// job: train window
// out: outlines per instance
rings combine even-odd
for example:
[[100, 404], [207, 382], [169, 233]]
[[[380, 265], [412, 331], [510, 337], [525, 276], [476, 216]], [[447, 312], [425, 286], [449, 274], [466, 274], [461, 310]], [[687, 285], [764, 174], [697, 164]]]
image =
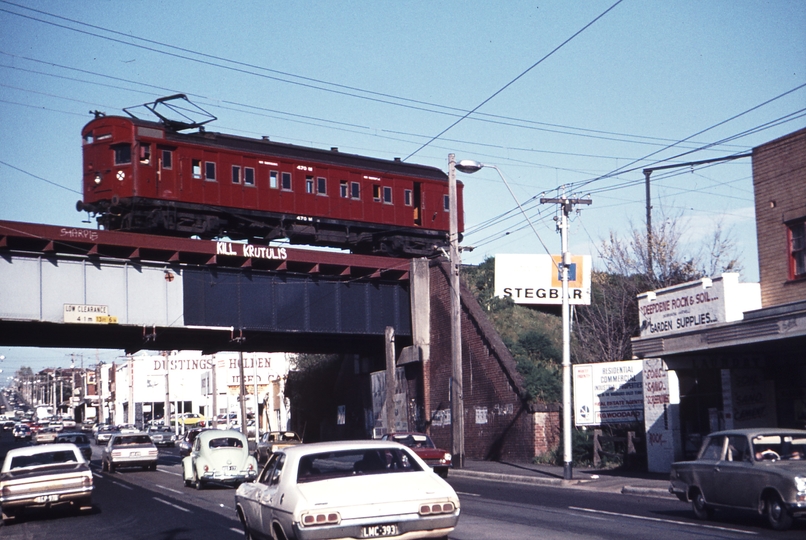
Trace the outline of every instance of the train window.
[[358, 182], [352, 182], [351, 185], [351, 197], [355, 199], [360, 199], [360, 183]]
[[205, 162], [205, 179], [209, 181], [216, 181], [216, 162]]
[[131, 163], [131, 146], [128, 144], [119, 144], [113, 146], [114, 156], [114, 161], [116, 165], [127, 164]]
[[381, 186], [377, 185], [373, 185], [373, 200], [377, 202], [381, 202]]
[[341, 180], [340, 183], [340, 197], [344, 198], [348, 198], [349, 193], [348, 190], [348, 182], [345, 180]]
[[269, 184], [270, 188], [275, 189], [279, 188], [278, 187], [278, 172], [276, 171], [270, 171]]
[[326, 183], [326, 178], [322, 177], [318, 177], [317, 180], [317, 193], [321, 195], [325, 195], [327, 194]]
[[236, 184], [240, 183], [240, 166], [234, 165], [232, 167], [232, 184]]
[[287, 172], [283, 172], [281, 177], [282, 183], [282, 189], [284, 190], [291, 191], [292, 189], [292, 177], [291, 173]]
[[193, 178], [197, 179], [201, 179], [202, 177], [201, 166], [201, 160], [196, 159], [192, 159], [192, 174]]
[[151, 144], [141, 144], [140, 147], [140, 158], [139, 156], [140, 163], [148, 165], [151, 159]]
[[306, 176], [306, 193], [310, 194], [314, 193], [314, 181], [312, 176]]
[[449, 212], [450, 210], [450, 200], [449, 195], [443, 195], [443, 203], [444, 211]]
[[383, 199], [384, 203], [388, 204], [392, 204], [392, 188], [388, 186], [384, 186], [383, 189]]
[[162, 150], [162, 169], [172, 169], [172, 150]]
[[94, 140], [93, 132], [91, 131], [84, 135], [84, 144], [91, 144], [95, 141]]
[[407, 189], [405, 190], [404, 191], [404, 203], [407, 207], [412, 205], [412, 190]]
[[254, 186], [255, 184], [255, 172], [254, 168], [248, 167], [244, 167], [244, 184]]

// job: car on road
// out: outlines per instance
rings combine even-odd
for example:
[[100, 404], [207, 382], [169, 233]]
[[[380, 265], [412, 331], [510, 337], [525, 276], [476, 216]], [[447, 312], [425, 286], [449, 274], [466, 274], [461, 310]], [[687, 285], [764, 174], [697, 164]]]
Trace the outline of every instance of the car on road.
[[17, 423], [14, 427], [12, 431], [13, 436], [16, 441], [23, 440], [31, 440], [32, 436], [32, 432], [30, 428], [27, 424]]
[[103, 424], [105, 425], [100, 425], [96, 431], [94, 440], [96, 445], [105, 445], [110, 439], [113, 434], [118, 432], [116, 426], [108, 424]]
[[91, 461], [92, 455], [92, 447], [90, 439], [85, 433], [79, 432], [60, 432], [55, 441], [57, 443], [71, 443], [76, 445], [79, 449], [82, 455], [88, 463]]
[[392, 440], [410, 448], [440, 476], [443, 478], [448, 478], [448, 472], [452, 465], [452, 457], [450, 453], [443, 449], [438, 448], [429, 436], [425, 433], [411, 432], [397, 432], [383, 435], [382, 440]]
[[299, 539], [370, 538], [390, 536], [396, 538], [446, 538], [456, 527], [460, 513], [459, 499], [451, 486], [433, 472], [412, 450], [394, 441], [350, 441], [304, 444], [283, 449], [272, 455], [256, 482], [242, 484], [235, 493], [236, 511], [247, 537]]
[[158, 458], [158, 450], [147, 433], [117, 433], [112, 435], [108, 443], [104, 448], [102, 456], [102, 470], [114, 473], [119, 467], [141, 467], [146, 470], [156, 470]]
[[34, 444], [42, 444], [51, 443], [55, 441], [59, 434], [59, 431], [54, 427], [49, 426], [40, 429], [32, 436], [32, 440]]
[[191, 453], [195, 439], [199, 433], [210, 428], [194, 428], [187, 431], [183, 437], [178, 441], [178, 445], [180, 457], [186, 457]]
[[670, 491], [682, 501], [690, 502], [695, 516], [701, 519], [710, 519], [716, 509], [727, 508], [753, 511], [764, 515], [769, 525], [776, 530], [788, 530], [795, 518], [806, 517], [806, 430], [793, 430], [770, 428], [754, 428], [715, 432], [706, 437], [695, 460], [672, 463]]
[[242, 433], [231, 430], [204, 430], [198, 434], [194, 441], [191, 453], [182, 460], [184, 482], [185, 486], [193, 485], [198, 489], [203, 489], [205, 485], [213, 483], [237, 486], [244, 482], [251, 482], [257, 477], [258, 467], [256, 460], [249, 452], [247, 437]]
[[67, 443], [22, 447], [9, 450], [0, 469], [0, 505], [3, 522], [10, 521], [27, 510], [38, 508], [47, 508], [68, 505], [78, 510], [88, 510], [92, 508], [93, 477], [89, 466], [76, 445]]
[[263, 434], [257, 444], [256, 449], [254, 454], [257, 461], [261, 464], [268, 459], [272, 454], [281, 449], [298, 444], [302, 444], [302, 441], [297, 433], [290, 431], [274, 431]]
[[181, 425], [186, 427], [186, 428], [205, 427], [206, 423], [206, 418], [200, 414], [194, 413], [185, 413], [180, 416], [178, 420]]
[[147, 433], [151, 438], [156, 447], [162, 446], [168, 446], [173, 447], [176, 443], [176, 434], [169, 427], [165, 426], [152, 425], [152, 426], [148, 428]]

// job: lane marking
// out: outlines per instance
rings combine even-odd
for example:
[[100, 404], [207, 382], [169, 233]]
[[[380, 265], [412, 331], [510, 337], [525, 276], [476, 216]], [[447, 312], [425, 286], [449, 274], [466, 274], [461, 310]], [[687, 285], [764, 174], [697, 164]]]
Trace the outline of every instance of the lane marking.
[[129, 490], [133, 490], [134, 488], [125, 484], [116, 481], [112, 481], [112, 483], [119, 486]]
[[462, 495], [474, 497], [481, 497], [481, 494], [471, 493], [466, 492], [456, 491], [457, 495]]
[[231, 526], [230, 530], [238, 534], [243, 534], [244, 531], [243, 530], [232, 527]]
[[160, 468], [157, 468], [157, 471], [176, 476], [183, 476], [183, 474], [181, 473], [179, 473]]
[[154, 499], [155, 500], [162, 503], [191, 514], [191, 510], [172, 503], [168, 501], [162, 499], [158, 497], [153, 497]]
[[156, 487], [172, 492], [178, 494], [183, 494], [184, 492], [172, 488], [157, 484], [155, 484]]
[[640, 520], [695, 527], [751, 535], [758, 535], [757, 532], [733, 528], [674, 520], [642, 516], [592, 509], [572, 506], [568, 509], [595, 514], [607, 515], [617, 517], [625, 517]]

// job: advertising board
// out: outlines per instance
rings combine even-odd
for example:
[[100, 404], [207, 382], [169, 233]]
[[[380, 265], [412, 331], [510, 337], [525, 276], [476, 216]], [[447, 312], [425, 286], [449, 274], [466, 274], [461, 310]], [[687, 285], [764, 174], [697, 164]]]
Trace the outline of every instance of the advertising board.
[[587, 364], [578, 364], [573, 366], [573, 384], [575, 422], [576, 426], [592, 426], [617, 423], [642, 422], [644, 415], [642, 370], [643, 360], [630, 360]]
[[[558, 255], [538, 254], [496, 254], [495, 259], [495, 295], [502, 298], [510, 298], [517, 304], [562, 305], [562, 284], [559, 267], [562, 257]], [[572, 256], [568, 275], [569, 305], [590, 305], [591, 284], [591, 257], [587, 255]]]

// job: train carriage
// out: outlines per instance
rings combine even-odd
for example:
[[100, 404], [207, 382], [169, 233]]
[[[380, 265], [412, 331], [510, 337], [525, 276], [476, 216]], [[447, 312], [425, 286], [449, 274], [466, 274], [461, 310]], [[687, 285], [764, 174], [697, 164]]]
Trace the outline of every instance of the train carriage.
[[[292, 243], [343, 248], [356, 252], [408, 256], [432, 256], [448, 246], [449, 208], [447, 175], [437, 168], [342, 153], [337, 149], [325, 150], [206, 131], [201, 125], [195, 132], [183, 133], [169, 122], [148, 121], [133, 117], [98, 115], [83, 128], [83, 197], [76, 209], [94, 214], [103, 229], [213, 238], [220, 237], [257, 242], [286, 238]], [[463, 230], [462, 184], [457, 185], [459, 231]]]

